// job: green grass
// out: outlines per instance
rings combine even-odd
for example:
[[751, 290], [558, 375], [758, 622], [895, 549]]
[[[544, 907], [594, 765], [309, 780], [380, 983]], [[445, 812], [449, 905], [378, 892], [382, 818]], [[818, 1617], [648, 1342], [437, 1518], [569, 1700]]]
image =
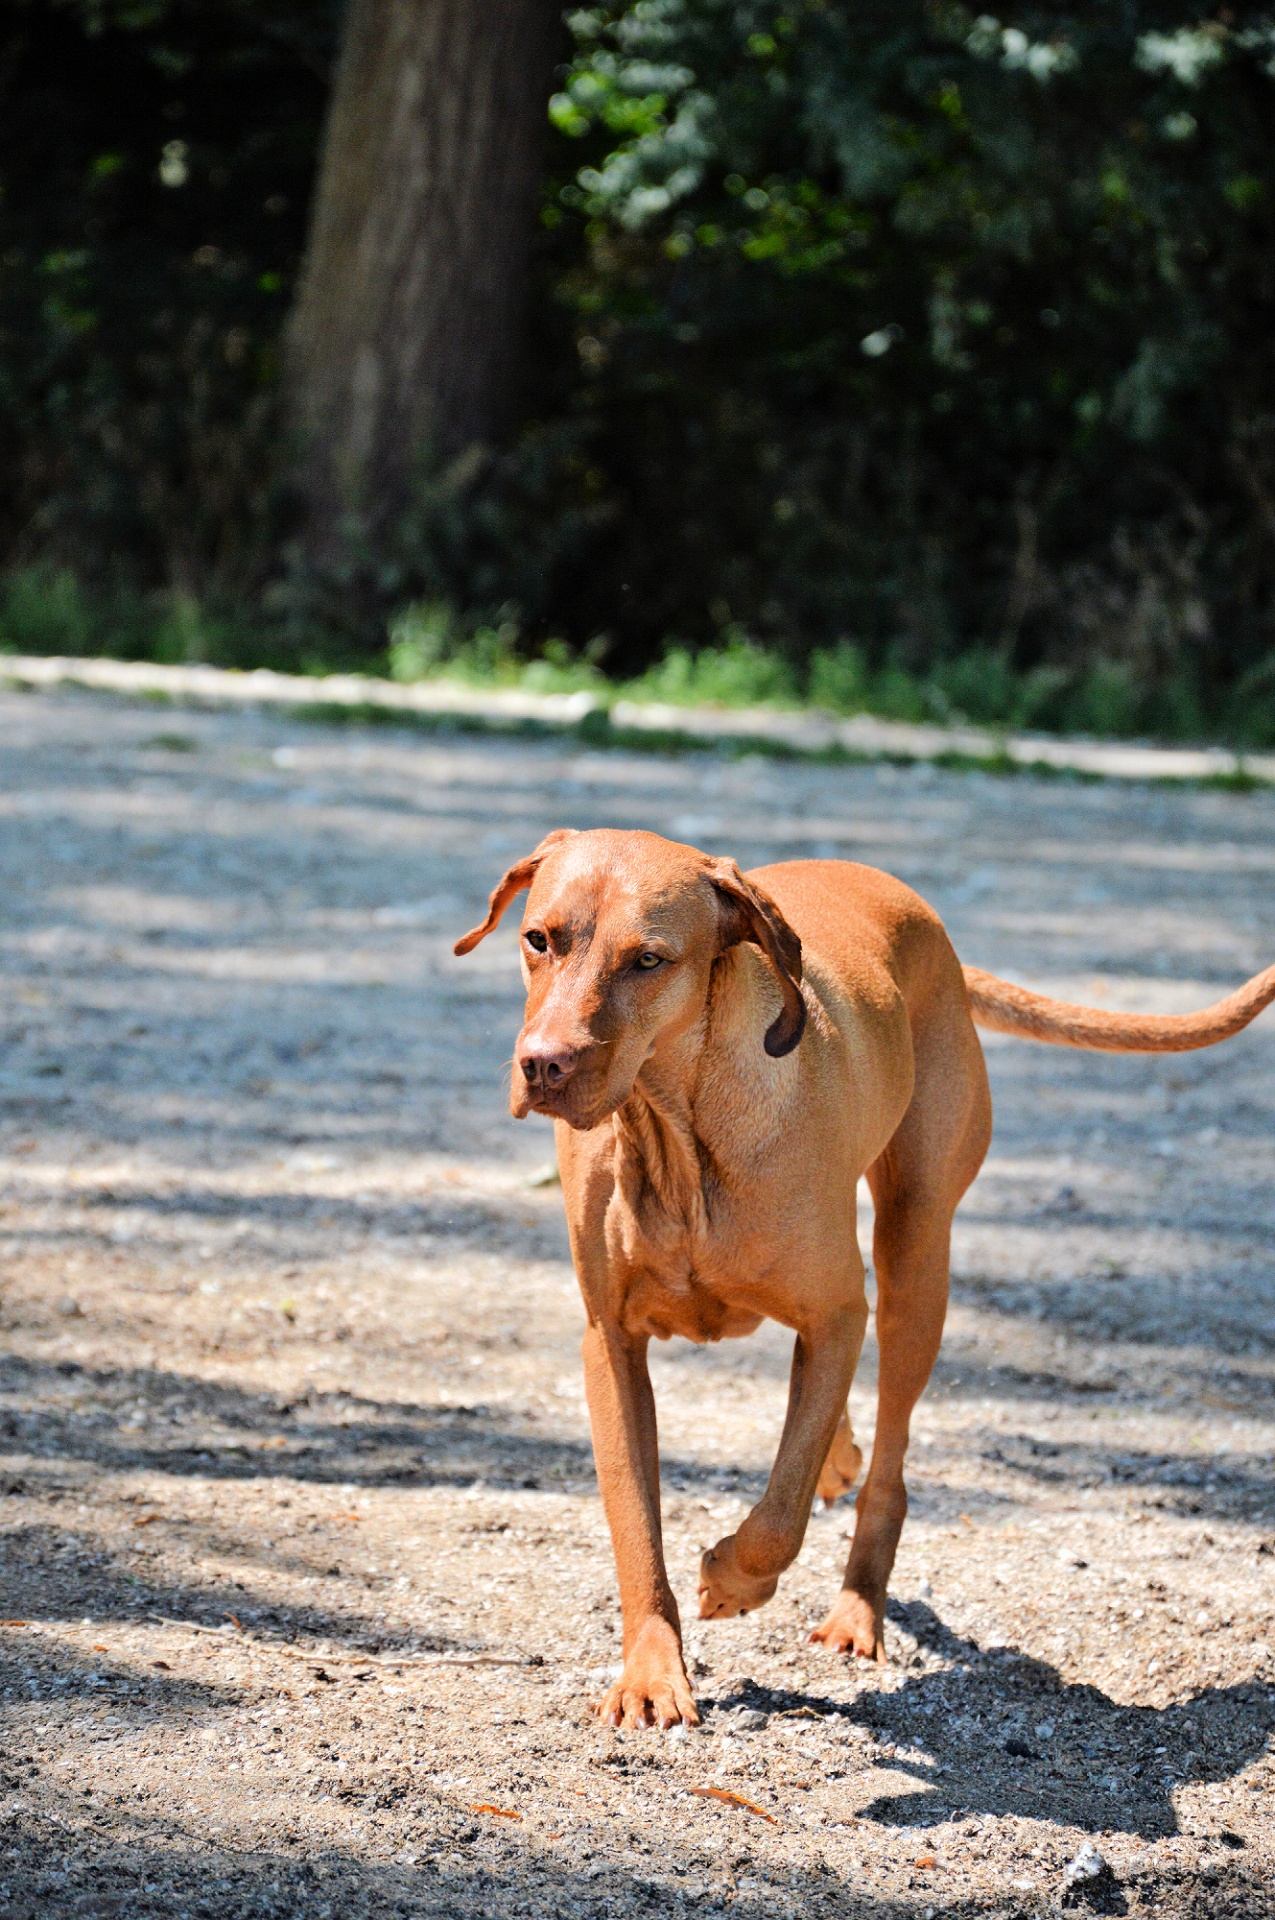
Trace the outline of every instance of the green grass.
[[196, 753], [199, 749], [199, 742], [191, 736], [175, 732], [161, 732], [144, 739], [138, 743], [140, 748], [180, 753]]
[[[606, 709], [622, 698], [680, 706], [815, 708], [840, 716], [860, 714], [913, 723], [971, 724], [999, 734], [1015, 731], [1219, 743], [1241, 749], [1275, 747], [1275, 651], [1226, 693], [1209, 694], [1183, 665], [1140, 682], [1126, 662], [1105, 660], [1021, 669], [996, 648], [974, 648], [917, 672], [893, 658], [875, 662], [851, 640], [815, 650], [801, 662], [759, 644], [739, 628], [727, 630], [717, 645], [696, 650], [675, 642], [640, 677], [620, 679], [604, 672], [605, 644], [575, 652], [554, 638], [529, 646], [512, 620], [474, 625], [439, 603], [408, 606], [391, 622], [382, 654], [360, 656], [298, 641], [295, 635], [246, 610], [206, 608], [186, 595], [144, 594], [126, 587], [87, 589], [70, 571], [40, 565], [0, 576], [0, 650], [35, 654], [100, 655], [172, 664], [198, 662], [248, 669], [262, 665], [315, 675], [353, 669], [407, 683], [440, 677], [479, 687], [516, 688], [539, 693], [590, 691]], [[1242, 789], [1250, 775], [1219, 775], [1214, 783]], [[615, 739], [617, 732], [596, 715], [590, 722]]]
[[1275, 659], [1253, 672], [1226, 699], [1209, 704], [1183, 668], [1143, 686], [1123, 662], [1099, 660], [1068, 669], [1051, 665], [1019, 670], [997, 649], [975, 648], [916, 673], [891, 660], [873, 667], [862, 648], [849, 641], [815, 651], [800, 665], [733, 629], [717, 646], [696, 651], [675, 643], [637, 679], [608, 679], [596, 654], [572, 655], [562, 642], [548, 641], [528, 660], [513, 622], [466, 631], [440, 606], [407, 608], [391, 625], [387, 661], [391, 677], [404, 682], [443, 676], [478, 685], [515, 686], [542, 692], [592, 690], [608, 705], [621, 698], [683, 706], [815, 708], [843, 717], [862, 713], [897, 721], [1112, 738], [1202, 742], [1254, 748], [1275, 745]]

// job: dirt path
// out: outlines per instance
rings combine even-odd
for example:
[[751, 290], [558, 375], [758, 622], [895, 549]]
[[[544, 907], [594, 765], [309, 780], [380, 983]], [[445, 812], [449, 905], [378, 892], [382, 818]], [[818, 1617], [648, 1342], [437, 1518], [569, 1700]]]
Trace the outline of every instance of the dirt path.
[[[940, 907], [965, 958], [1083, 998], [1169, 1011], [1203, 1003], [1275, 956], [1275, 798], [739, 760], [621, 756], [11, 694], [0, 695], [0, 931], [6, 1044], [0, 1064], [1, 1916], [540, 1915], [734, 1910], [744, 1915], [1030, 1915], [1057, 1907], [1066, 1863], [1091, 1838], [1112, 1872], [1071, 1897], [1137, 1915], [1275, 1914], [1275, 1618], [1275, 1020], [1213, 1053], [1145, 1062], [990, 1043], [998, 1135], [957, 1227], [950, 1335], [914, 1432], [911, 1512], [896, 1576], [889, 1669], [859, 1672], [803, 1642], [837, 1583], [849, 1513], [819, 1515], [776, 1603], [746, 1621], [688, 1631], [707, 1723], [687, 1737], [601, 1733], [583, 1711], [617, 1658], [612, 1564], [594, 1488], [576, 1352], [580, 1318], [556, 1190], [528, 1182], [551, 1155], [548, 1129], [506, 1118], [502, 1077], [520, 1005], [511, 933], [452, 959], [497, 872], [552, 824], [642, 824], [752, 862], [819, 852], [886, 865]], [[786, 1343], [771, 1329], [742, 1344], [657, 1355], [671, 1570], [689, 1607], [697, 1556], [760, 1489], [782, 1418]], [[870, 1434], [872, 1351], [854, 1397]]]

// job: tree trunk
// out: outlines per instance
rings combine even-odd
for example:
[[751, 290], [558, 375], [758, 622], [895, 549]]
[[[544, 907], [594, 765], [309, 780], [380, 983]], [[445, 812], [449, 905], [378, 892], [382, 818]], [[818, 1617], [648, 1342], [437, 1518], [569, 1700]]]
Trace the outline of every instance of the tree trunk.
[[451, 456], [499, 431], [509, 401], [546, 106], [562, 15], [556, 0], [349, 0], [303, 272], [289, 335], [286, 374], [306, 509], [305, 550], [314, 565], [338, 558], [352, 525], [372, 535], [405, 504], [421, 459]]

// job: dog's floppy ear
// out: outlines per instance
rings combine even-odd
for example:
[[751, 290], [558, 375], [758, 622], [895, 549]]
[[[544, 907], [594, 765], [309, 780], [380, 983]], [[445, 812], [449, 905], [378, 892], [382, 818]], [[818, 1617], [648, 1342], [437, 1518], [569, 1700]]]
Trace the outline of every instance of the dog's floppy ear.
[[745, 879], [734, 860], [721, 859], [708, 862], [709, 877], [721, 900], [721, 951], [744, 940], [755, 944], [763, 951], [777, 974], [783, 997], [783, 1009], [766, 1032], [764, 1043], [767, 1054], [779, 1058], [794, 1050], [803, 1035], [807, 1013], [800, 987], [802, 972], [802, 941], [764, 890]]
[[563, 841], [573, 836], [576, 829], [557, 829], [547, 835], [531, 853], [507, 871], [490, 895], [488, 913], [482, 924], [469, 931], [455, 943], [453, 951], [458, 957], [467, 954], [497, 926], [511, 900], [519, 893], [530, 886], [546, 854]]

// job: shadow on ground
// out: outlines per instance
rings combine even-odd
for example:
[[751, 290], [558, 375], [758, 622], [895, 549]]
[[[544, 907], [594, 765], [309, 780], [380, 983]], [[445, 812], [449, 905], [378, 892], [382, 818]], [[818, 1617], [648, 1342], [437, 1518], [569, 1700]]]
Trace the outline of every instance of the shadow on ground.
[[[0, 1385], [37, 1403], [21, 1409], [0, 1409], [0, 1445], [7, 1438], [36, 1460], [82, 1461], [113, 1472], [144, 1471], [225, 1479], [375, 1486], [465, 1486], [482, 1476], [491, 1486], [533, 1487], [559, 1479], [592, 1479], [592, 1453], [585, 1442], [526, 1432], [527, 1419], [480, 1403], [378, 1401], [346, 1391], [315, 1391], [291, 1401], [172, 1370], [148, 1368], [87, 1368], [70, 1361], [47, 1364], [10, 1357], [0, 1365]], [[56, 1404], [73, 1382], [78, 1403], [74, 1409]]]
[[[317, 1237], [312, 1257], [325, 1258], [351, 1234], [420, 1241], [423, 1250], [435, 1251], [438, 1243], [466, 1245], [480, 1242], [492, 1251], [515, 1246], [523, 1256], [567, 1257], [565, 1223], [557, 1216], [527, 1218], [528, 1195], [515, 1189], [491, 1194], [423, 1193], [406, 1200], [312, 1194], [281, 1189], [249, 1194], [219, 1193], [204, 1187], [153, 1189], [121, 1182], [110, 1188], [88, 1189], [77, 1219], [0, 1234], [0, 1244], [26, 1255], [53, 1248], [59, 1253], [97, 1251], [126, 1214], [131, 1229], [144, 1219], [148, 1228], [141, 1247], [150, 1257], [188, 1258], [187, 1237], [154, 1231], [167, 1223], [198, 1222], [208, 1228], [233, 1225], [238, 1231], [236, 1252], [278, 1254], [277, 1235], [286, 1228], [295, 1236], [312, 1233]], [[305, 1248], [289, 1245], [289, 1263], [304, 1264]], [[341, 1141], [314, 1135], [315, 1144], [342, 1145]], [[394, 1143], [401, 1151], [418, 1143], [398, 1139]]]
[[[390, 1916], [441, 1915], [467, 1920], [559, 1920], [568, 1913], [589, 1920], [610, 1920], [618, 1912], [685, 1913], [688, 1898], [678, 1882], [700, 1883], [702, 1874], [683, 1875], [666, 1849], [647, 1872], [597, 1862], [585, 1872], [567, 1870], [551, 1859], [517, 1858], [510, 1844], [484, 1857], [462, 1841], [445, 1864], [366, 1861], [334, 1849], [304, 1858], [286, 1848], [238, 1853], [196, 1837], [152, 1828], [134, 1840], [101, 1848], [89, 1862], [77, 1857], [70, 1825], [32, 1819], [11, 1829], [0, 1871], [0, 1911], [10, 1920], [215, 1920], [390, 1920]], [[881, 1898], [834, 1875], [804, 1872], [791, 1874], [784, 1885], [748, 1886], [746, 1874], [728, 1874], [719, 1893], [698, 1898], [694, 1911], [763, 1917], [781, 1913], [839, 1920], [915, 1920], [934, 1911], [932, 1893], [905, 1899]], [[988, 1912], [986, 1900], [944, 1902], [943, 1914], [957, 1920]], [[1254, 1919], [1267, 1910], [1256, 1904], [1245, 1909]]]
[[[537, 1827], [501, 1831], [424, 1783], [396, 1784], [387, 1792], [355, 1777], [334, 1795], [363, 1831], [368, 1850], [304, 1839], [284, 1809], [262, 1845], [237, 1848], [183, 1817], [176, 1781], [170, 1805], [154, 1805], [155, 1793], [97, 1792], [60, 1784], [38, 1810], [15, 1798], [0, 1841], [0, 1910], [7, 1920], [179, 1920], [182, 1915], [211, 1920], [340, 1920], [433, 1914], [547, 1920], [569, 1913], [600, 1920], [619, 1911], [684, 1912], [689, 1897], [701, 1912], [870, 1920], [916, 1920], [935, 1910], [936, 1883], [908, 1896], [883, 1898], [855, 1874], [771, 1864], [755, 1878], [745, 1822], [730, 1829], [738, 1844], [717, 1856], [670, 1828], [640, 1857], [617, 1858], [603, 1825], [586, 1868], [568, 1866]], [[743, 1688], [709, 1714], [754, 1706], [776, 1715], [829, 1710], [847, 1730], [873, 1734], [878, 1768], [922, 1783], [923, 1792], [882, 1792], [859, 1812], [862, 1826], [899, 1833], [987, 1813], [1155, 1837], [1176, 1831], [1166, 1783], [1171, 1774], [1218, 1780], [1242, 1766], [1271, 1730], [1273, 1703], [1245, 1688], [1214, 1689], [1166, 1710], [1121, 1708], [1091, 1687], [1064, 1687], [1048, 1665], [1016, 1656], [979, 1657], [928, 1608], [912, 1607], [905, 1616], [924, 1646], [972, 1656], [962, 1669], [916, 1676], [894, 1695], [871, 1695], [840, 1709], [810, 1693]], [[1241, 1914], [1247, 1920], [1275, 1914], [1275, 1893], [1248, 1864], [1242, 1839], [1224, 1829], [1212, 1834], [1220, 1861], [1204, 1873], [1164, 1866], [1107, 1885], [1097, 1911], [1124, 1914], [1171, 1893], [1177, 1878], [1194, 1914]], [[1035, 1912], [1036, 1899], [989, 1901], [985, 1893], [940, 1901], [945, 1920]], [[1096, 1779], [1107, 1743], [1139, 1756], [1126, 1789]], [[171, 1705], [228, 1706], [228, 1692], [177, 1683]], [[11, 1756], [5, 1784], [19, 1788], [39, 1770]], [[152, 1688], [136, 1710], [164, 1704]]]
[[[478, 1479], [491, 1490], [577, 1489], [595, 1479], [588, 1441], [533, 1431], [533, 1415], [482, 1403], [383, 1401], [344, 1390], [318, 1391], [291, 1400], [164, 1368], [87, 1368], [74, 1361], [40, 1362], [9, 1355], [0, 1358], [0, 1393], [18, 1395], [25, 1404], [0, 1408], [0, 1444], [20, 1448], [29, 1465], [0, 1478], [9, 1492], [56, 1486], [48, 1462], [80, 1463], [115, 1473], [147, 1472], [215, 1480], [377, 1487], [469, 1487]], [[1259, 1527], [1275, 1525], [1275, 1487], [1266, 1455], [1148, 1450], [976, 1428], [950, 1443], [1034, 1484], [1085, 1487], [1115, 1482], [1156, 1495], [1154, 1505], [1183, 1514], [1206, 1514]], [[710, 1463], [668, 1452], [661, 1463], [667, 1493], [731, 1492], [754, 1500], [765, 1486], [766, 1470]], [[914, 1460], [910, 1480], [919, 1512], [944, 1501], [949, 1488], [922, 1455]], [[1012, 1503], [1012, 1493], [960, 1489], [960, 1504], [989, 1508]], [[1069, 1383], [1059, 1378], [1052, 1398], [1062, 1401]], [[1092, 1398], [1072, 1391], [1075, 1403]]]
[[[1121, 1705], [1093, 1685], [1065, 1683], [1052, 1665], [1012, 1649], [983, 1650], [952, 1632], [929, 1605], [890, 1602], [889, 1614], [925, 1651], [957, 1664], [910, 1675], [897, 1691], [865, 1693], [848, 1706], [808, 1690], [773, 1690], [746, 1681], [728, 1702], [703, 1701], [707, 1714], [752, 1707], [782, 1717], [813, 1713], [871, 1737], [868, 1753], [877, 1768], [907, 1776], [923, 1790], [886, 1789], [858, 1809], [858, 1819], [893, 1828], [926, 1828], [974, 1814], [1013, 1815], [1091, 1832], [1122, 1831], [1152, 1840], [1180, 1831], [1171, 1791], [1185, 1782], [1217, 1782], [1235, 1777], [1266, 1748], [1275, 1726], [1275, 1699], [1261, 1683], [1206, 1688], [1166, 1707]], [[862, 1745], [847, 1747], [846, 1771], [857, 1774]], [[1242, 1839], [1223, 1833], [1222, 1842], [1242, 1851]]]

